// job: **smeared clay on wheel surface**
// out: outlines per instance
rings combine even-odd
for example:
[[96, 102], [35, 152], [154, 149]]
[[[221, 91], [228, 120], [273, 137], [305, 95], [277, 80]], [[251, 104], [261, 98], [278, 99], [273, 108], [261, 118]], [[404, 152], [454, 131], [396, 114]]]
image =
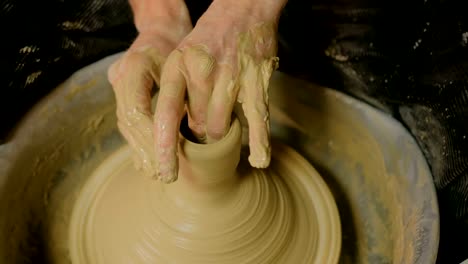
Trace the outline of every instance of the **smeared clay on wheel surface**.
[[143, 177], [133, 166], [131, 149], [126, 145], [107, 159], [94, 173], [84, 187], [75, 206], [71, 221], [69, 246], [73, 264], [136, 263], [146, 264], [153, 263], [318, 263], [322, 264], [337, 263], [341, 247], [341, 230], [338, 212], [332, 195], [320, 176], [310, 164], [292, 149], [279, 143], [273, 143], [272, 163], [268, 169], [262, 170], [251, 168], [241, 154], [241, 129], [239, 121], [235, 119], [227, 136], [214, 144], [196, 144], [182, 137], [179, 153], [179, 179], [170, 185]]

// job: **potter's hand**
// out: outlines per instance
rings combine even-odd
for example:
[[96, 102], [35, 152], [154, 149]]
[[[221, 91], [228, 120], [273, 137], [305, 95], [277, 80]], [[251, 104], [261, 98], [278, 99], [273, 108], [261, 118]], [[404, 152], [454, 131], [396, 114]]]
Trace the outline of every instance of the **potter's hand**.
[[159, 83], [161, 69], [168, 55], [192, 29], [190, 18], [183, 0], [168, 1], [164, 0], [136, 0], [130, 3], [134, 12], [135, 24], [139, 32], [137, 39], [118, 61], [111, 66], [108, 72], [108, 77], [113, 87], [116, 96], [118, 125], [120, 131], [135, 153], [135, 163], [147, 176], [156, 177], [153, 134], [153, 118], [151, 112], [151, 93], [154, 83]]
[[[178, 169], [177, 147], [180, 122], [186, 109], [189, 117], [189, 126], [193, 133], [200, 141], [208, 143], [219, 140], [228, 132], [234, 105], [237, 101], [241, 104], [249, 126], [250, 165], [262, 169], [269, 165], [270, 159], [268, 98], [267, 90], [271, 74], [276, 69], [278, 61], [276, 57], [277, 47], [277, 24], [280, 12], [285, 4], [284, 0], [277, 1], [265, 0], [254, 1], [248, 0], [218, 0], [213, 2], [205, 14], [201, 17], [192, 31], [169, 56], [161, 75], [161, 86], [155, 113], [155, 147], [159, 177], [165, 182], [176, 181]], [[188, 101], [186, 107], [184, 99], [187, 94]]]

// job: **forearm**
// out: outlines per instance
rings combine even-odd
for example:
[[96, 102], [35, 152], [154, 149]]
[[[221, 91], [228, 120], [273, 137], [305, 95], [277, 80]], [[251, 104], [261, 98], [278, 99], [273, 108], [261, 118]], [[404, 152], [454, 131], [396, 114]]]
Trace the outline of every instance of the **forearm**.
[[153, 27], [156, 23], [164, 25], [173, 24], [183, 24], [190, 23], [190, 17], [184, 1], [182, 0], [129, 0], [130, 5], [132, 9], [134, 16], [134, 21], [135, 25], [139, 32], [141, 32]]

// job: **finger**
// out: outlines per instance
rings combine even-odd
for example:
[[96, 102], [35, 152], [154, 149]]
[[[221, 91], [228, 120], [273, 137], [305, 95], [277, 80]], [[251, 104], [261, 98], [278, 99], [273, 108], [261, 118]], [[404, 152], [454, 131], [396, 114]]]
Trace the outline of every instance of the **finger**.
[[144, 175], [150, 178], [156, 178], [156, 168], [154, 158], [153, 140], [152, 133], [152, 124], [151, 119], [147, 118], [140, 120], [138, 127], [131, 127], [129, 130], [129, 127], [119, 120], [117, 124], [120, 131], [131, 147], [134, 153], [134, 164], [137, 169], [142, 171]]
[[221, 65], [218, 70], [212, 95], [209, 103], [207, 115], [207, 133], [208, 143], [217, 141], [224, 137], [229, 130], [233, 108], [238, 94], [238, 88], [232, 74], [232, 67], [228, 65]]
[[154, 134], [156, 158], [156, 162], [158, 177], [162, 182], [169, 183], [175, 181], [177, 178], [178, 165], [177, 152], [179, 129], [184, 109], [184, 97], [186, 89], [186, 83], [182, 73], [183, 67], [182, 54], [179, 50], [175, 50], [168, 57], [161, 74], [161, 83], [154, 118]]
[[155, 172], [155, 168], [153, 160], [153, 155], [150, 155], [153, 153], [151, 147], [149, 149], [141, 148], [135, 146], [152, 146], [152, 142], [148, 145], [148, 142], [138, 142], [138, 139], [148, 139], [152, 140], [151, 134], [149, 137], [143, 136], [134, 135], [130, 129], [130, 132], [122, 122], [118, 121], [117, 125], [121, 133], [127, 141], [132, 148], [132, 149], [135, 154], [133, 157], [134, 165], [137, 170], [142, 170], [145, 176], [152, 178], [156, 175]]
[[154, 176], [155, 172], [155, 168], [153, 160], [154, 153], [152, 147], [152, 135], [151, 98], [150, 94], [154, 83], [154, 74], [155, 64], [152, 60], [140, 53], [130, 53], [115, 65], [114, 68], [109, 69], [109, 79], [112, 79], [114, 91], [116, 97], [118, 125], [120, 131], [131, 147], [143, 170], [146, 175]]
[[266, 61], [258, 65], [252, 63], [248, 64], [242, 78], [242, 96], [243, 100], [242, 105], [249, 127], [249, 140], [250, 152], [249, 161], [252, 166], [258, 168], [265, 168], [269, 165], [271, 157], [270, 134], [270, 130], [268, 104], [268, 88], [269, 80], [273, 71], [274, 66], [271, 61]]
[[207, 117], [206, 115], [209, 101], [213, 88], [213, 84], [211, 76], [215, 65], [215, 60], [203, 46], [194, 46], [184, 50], [183, 55], [184, 64], [187, 71], [186, 74], [188, 97], [188, 107], [189, 127], [200, 142], [204, 142], [206, 137], [206, 121]]

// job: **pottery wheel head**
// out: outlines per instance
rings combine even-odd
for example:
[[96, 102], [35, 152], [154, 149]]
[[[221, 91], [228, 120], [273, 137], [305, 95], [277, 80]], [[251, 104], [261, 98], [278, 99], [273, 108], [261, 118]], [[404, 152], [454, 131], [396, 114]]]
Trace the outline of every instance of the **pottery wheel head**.
[[279, 143], [273, 144], [272, 162], [267, 170], [252, 169], [241, 155], [241, 127], [239, 121], [235, 119], [227, 136], [214, 144], [196, 144], [185, 139], [181, 140], [179, 179], [174, 183], [166, 184], [143, 177], [133, 166], [131, 150], [126, 145], [109, 157], [92, 175], [83, 189], [76, 203], [71, 222], [70, 235], [70, 249], [73, 263], [263, 263], [338, 263], [341, 246], [341, 230], [338, 211], [331, 193], [317, 171], [293, 149]]

